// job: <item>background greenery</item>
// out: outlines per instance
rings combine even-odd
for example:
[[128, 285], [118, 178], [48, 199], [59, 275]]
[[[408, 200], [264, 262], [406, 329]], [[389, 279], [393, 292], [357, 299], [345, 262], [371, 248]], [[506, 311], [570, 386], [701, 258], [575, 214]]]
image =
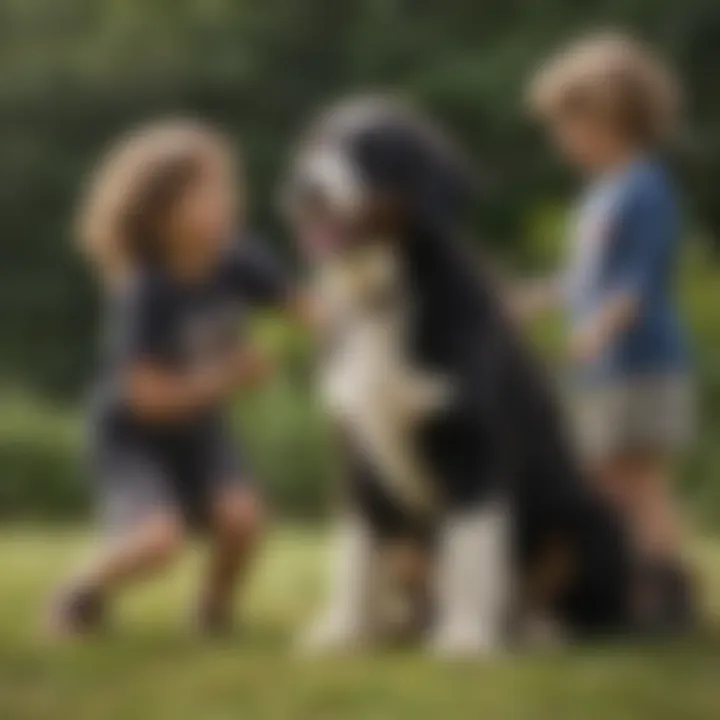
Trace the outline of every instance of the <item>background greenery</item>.
[[[129, 125], [163, 113], [192, 112], [222, 123], [237, 136], [248, 159], [253, 193], [253, 222], [293, 261], [273, 212], [274, 189], [298, 126], [321, 104], [353, 91], [379, 87], [405, 93], [429, 108], [464, 140], [482, 180], [474, 215], [477, 241], [492, 245], [512, 268], [527, 270], [550, 266], [557, 254], [560, 223], [555, 208], [562, 206], [570, 185], [523, 114], [522, 87], [535, 66], [553, 47], [575, 34], [601, 26], [628, 28], [660, 46], [679, 67], [688, 87], [688, 122], [672, 154], [686, 194], [692, 235], [705, 239], [688, 245], [683, 294], [697, 337], [700, 393], [704, 416], [701, 436], [683, 479], [688, 499], [706, 521], [720, 516], [720, 453], [716, 440], [720, 431], [720, 325], [712, 239], [720, 227], [720, 205], [714, 202], [720, 177], [720, 98], [715, 88], [720, 67], [720, 5], [714, 0], [506, 0], [497, 3], [469, 0], [113, 0], [1, 0], [0, 5], [0, 321], [0, 385], [3, 389], [0, 423], [0, 516], [72, 517], [87, 510], [91, 486], [82, 466], [82, 395], [95, 360], [98, 301], [89, 278], [71, 250], [70, 230], [75, 199], [88, 168], [108, 141]], [[318, 512], [332, 465], [308, 382], [309, 356], [306, 339], [271, 318], [260, 322], [260, 334], [283, 353], [283, 370], [269, 387], [246, 399], [239, 411], [259, 473], [280, 509], [305, 514]], [[547, 346], [553, 331], [539, 331]]]

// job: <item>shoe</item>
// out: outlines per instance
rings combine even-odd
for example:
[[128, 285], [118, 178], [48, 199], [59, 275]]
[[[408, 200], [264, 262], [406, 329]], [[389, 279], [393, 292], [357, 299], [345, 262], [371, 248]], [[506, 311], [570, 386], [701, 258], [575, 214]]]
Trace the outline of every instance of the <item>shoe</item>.
[[79, 586], [61, 592], [51, 605], [49, 628], [53, 634], [63, 636], [76, 636], [87, 635], [99, 631], [105, 626], [106, 614], [106, 604], [101, 594], [95, 589]]
[[645, 601], [641, 607], [639, 622], [643, 634], [652, 637], [679, 637], [690, 633], [697, 628], [699, 620], [694, 588], [690, 574], [677, 563], [659, 563], [647, 567], [643, 575]]

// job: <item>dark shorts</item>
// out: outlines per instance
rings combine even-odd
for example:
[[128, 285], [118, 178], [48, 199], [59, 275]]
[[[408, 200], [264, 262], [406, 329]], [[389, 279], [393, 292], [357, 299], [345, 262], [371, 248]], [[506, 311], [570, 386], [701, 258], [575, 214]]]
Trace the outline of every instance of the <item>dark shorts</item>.
[[153, 443], [147, 440], [110, 437], [95, 439], [91, 453], [93, 469], [99, 485], [99, 504], [102, 523], [113, 534], [122, 533], [152, 516], [162, 513], [177, 515], [194, 529], [204, 529], [207, 525], [213, 499], [227, 490], [249, 490], [249, 482], [242, 454], [228, 432], [218, 430], [203, 437], [176, 443]]

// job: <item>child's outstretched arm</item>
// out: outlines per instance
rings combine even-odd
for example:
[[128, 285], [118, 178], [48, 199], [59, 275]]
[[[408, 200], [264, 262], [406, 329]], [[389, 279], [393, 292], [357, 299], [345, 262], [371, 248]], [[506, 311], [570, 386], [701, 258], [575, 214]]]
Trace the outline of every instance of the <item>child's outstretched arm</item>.
[[256, 383], [267, 374], [270, 364], [267, 358], [258, 350], [246, 346], [209, 364], [203, 364], [193, 369], [179, 369], [174, 362], [174, 300], [167, 292], [164, 283], [149, 277], [138, 280], [117, 302], [113, 331], [113, 345], [115, 349], [115, 363], [118, 367], [120, 391], [131, 412], [149, 422], [178, 421], [189, 418], [216, 403], [238, 388]]
[[286, 274], [272, 256], [261, 246], [255, 244], [248, 246], [241, 246], [235, 250], [232, 267], [232, 277], [238, 293], [256, 305], [270, 307], [285, 313], [292, 319], [312, 331], [321, 325], [321, 313], [311, 294], [289, 280]]
[[553, 276], [533, 280], [511, 288], [508, 294], [510, 307], [514, 315], [521, 320], [531, 319], [541, 314], [555, 310], [561, 305], [563, 297], [563, 283], [561, 279]]
[[639, 301], [634, 294], [623, 291], [617, 291], [606, 300], [599, 312], [571, 337], [570, 352], [572, 359], [576, 362], [582, 364], [591, 362], [601, 355], [612, 343], [614, 339], [631, 327], [639, 311]]
[[127, 373], [126, 396], [131, 410], [146, 422], [169, 422], [186, 420], [221, 401], [238, 388], [253, 386], [262, 381], [270, 372], [271, 364], [266, 356], [256, 349], [245, 348], [229, 359], [215, 365], [185, 372], [175, 372], [149, 362], [138, 362]]
[[290, 318], [306, 329], [312, 332], [318, 332], [322, 330], [325, 324], [325, 316], [320, 305], [312, 294], [303, 288], [299, 288], [292, 292], [285, 306], [286, 311]]

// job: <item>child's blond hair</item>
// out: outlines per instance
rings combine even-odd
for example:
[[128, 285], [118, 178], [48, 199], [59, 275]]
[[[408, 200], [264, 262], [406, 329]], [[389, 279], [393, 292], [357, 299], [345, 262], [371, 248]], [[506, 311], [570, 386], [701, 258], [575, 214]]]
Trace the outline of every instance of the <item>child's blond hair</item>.
[[586, 37], [574, 42], [562, 50], [541, 67], [533, 79], [530, 89], [530, 100], [533, 110], [546, 119], [573, 113], [596, 119], [622, 135], [629, 141], [646, 146], [655, 146], [666, 141], [675, 129], [678, 119], [680, 100], [678, 82], [672, 70], [646, 46], [633, 38], [619, 33], [604, 33]]
[[205, 123], [188, 119], [174, 119], [153, 122], [132, 131], [113, 146], [93, 174], [81, 202], [77, 225], [80, 247], [105, 284], [114, 285], [123, 280], [138, 263], [159, 260], [162, 250], [159, 229], [163, 218], [182, 193], [202, 172], [210, 158], [231, 156], [230, 144], [222, 134]]

